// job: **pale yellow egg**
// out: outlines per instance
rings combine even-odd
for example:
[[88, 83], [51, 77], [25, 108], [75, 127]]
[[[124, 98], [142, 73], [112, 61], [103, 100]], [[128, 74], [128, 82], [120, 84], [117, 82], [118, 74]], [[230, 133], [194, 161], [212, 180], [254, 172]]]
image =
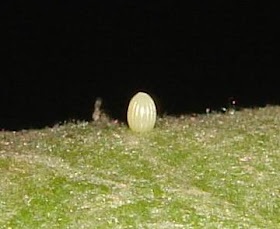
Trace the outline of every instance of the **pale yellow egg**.
[[156, 121], [157, 114], [156, 107], [155, 103], [151, 96], [146, 93], [142, 92], [138, 92], [131, 100], [128, 107], [127, 114], [127, 119], [130, 129], [136, 132], [146, 132], [151, 130], [154, 128]]

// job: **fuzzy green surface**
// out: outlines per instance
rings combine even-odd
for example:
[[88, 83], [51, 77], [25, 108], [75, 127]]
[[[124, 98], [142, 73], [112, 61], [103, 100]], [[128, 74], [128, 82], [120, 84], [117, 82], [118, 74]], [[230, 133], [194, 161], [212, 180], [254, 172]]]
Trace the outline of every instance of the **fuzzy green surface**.
[[1, 131], [0, 137], [0, 228], [12, 229], [17, 228], [162, 228], [170, 229], [175, 228], [280, 228], [280, 107], [270, 106], [263, 108], [247, 109], [231, 114], [214, 113], [209, 115], [187, 116], [178, 118], [166, 117], [159, 119], [155, 129], [149, 133], [139, 134], [131, 132], [126, 125], [119, 125], [108, 123], [97, 124], [84, 122], [76, 123], [69, 123], [51, 128], [14, 132]]

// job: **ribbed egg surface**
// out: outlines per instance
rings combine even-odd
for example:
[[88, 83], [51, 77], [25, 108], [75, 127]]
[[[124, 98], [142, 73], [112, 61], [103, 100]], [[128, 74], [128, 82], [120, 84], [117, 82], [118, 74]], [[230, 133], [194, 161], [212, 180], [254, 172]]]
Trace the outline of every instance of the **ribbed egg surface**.
[[153, 99], [152, 100], [151, 96], [146, 93], [142, 92], [138, 92], [131, 100], [129, 104], [127, 114], [127, 118], [128, 124], [131, 129], [132, 130], [136, 132], [144, 132], [152, 130], [155, 126], [156, 120], [157, 115], [156, 106]]

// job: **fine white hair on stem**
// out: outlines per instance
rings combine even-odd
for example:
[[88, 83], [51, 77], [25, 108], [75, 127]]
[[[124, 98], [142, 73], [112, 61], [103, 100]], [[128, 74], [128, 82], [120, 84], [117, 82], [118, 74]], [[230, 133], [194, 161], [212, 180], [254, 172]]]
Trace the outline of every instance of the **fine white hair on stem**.
[[92, 113], [92, 118], [94, 121], [98, 121], [99, 120], [101, 116], [101, 112], [102, 98], [98, 97], [97, 97], [95, 101], [93, 115]]

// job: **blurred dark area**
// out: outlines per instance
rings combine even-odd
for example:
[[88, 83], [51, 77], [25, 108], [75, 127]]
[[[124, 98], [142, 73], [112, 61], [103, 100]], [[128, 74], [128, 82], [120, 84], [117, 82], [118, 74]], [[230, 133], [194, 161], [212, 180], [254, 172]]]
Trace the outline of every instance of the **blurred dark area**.
[[72, 119], [81, 120], [90, 120], [96, 97], [103, 97], [103, 109], [113, 118], [125, 121], [126, 111], [129, 100], [137, 91], [146, 91], [155, 98], [160, 114], [166, 113], [176, 115], [187, 113], [204, 113], [206, 108], [217, 110], [228, 105], [229, 100], [235, 99], [240, 107], [254, 107], [280, 103], [280, 99], [277, 81], [279, 56], [277, 49], [278, 40], [279, 15], [275, 7], [268, 2], [254, 2], [178, 1], [141, 1], [97, 1], [37, 2], [37, 4], [26, 2], [1, 2], [1, 13], [5, 18], [2, 29], [6, 41], [2, 43], [3, 66], [0, 78], [0, 129], [16, 130], [49, 126]]

